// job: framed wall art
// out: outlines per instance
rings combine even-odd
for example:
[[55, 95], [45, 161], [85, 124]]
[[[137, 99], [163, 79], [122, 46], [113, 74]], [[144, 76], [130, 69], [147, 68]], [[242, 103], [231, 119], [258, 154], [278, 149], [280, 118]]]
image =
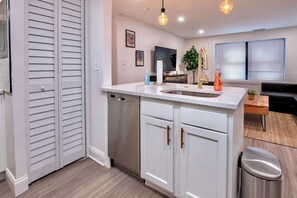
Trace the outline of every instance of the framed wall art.
[[126, 37], [126, 47], [135, 48], [135, 45], [136, 41], [135, 36], [136, 36], [134, 31], [128, 30], [127, 29], [125, 35], [126, 35], [125, 39]]
[[135, 65], [138, 66], [144, 66], [144, 51], [136, 50], [135, 53]]

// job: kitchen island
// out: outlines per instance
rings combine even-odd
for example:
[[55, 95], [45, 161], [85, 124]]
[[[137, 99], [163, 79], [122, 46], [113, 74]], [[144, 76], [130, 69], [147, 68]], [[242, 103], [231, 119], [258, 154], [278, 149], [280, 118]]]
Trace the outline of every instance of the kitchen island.
[[142, 83], [134, 83], [104, 87], [101, 89], [107, 92], [140, 96], [140, 115], [141, 177], [146, 180], [146, 184], [168, 195], [172, 195], [179, 197], [236, 198], [238, 193], [238, 159], [243, 147], [243, 107], [244, 97], [246, 90], [243, 88], [238, 88], [224, 87], [221, 92], [213, 91], [213, 86], [204, 86], [202, 90], [193, 85], [185, 84], [163, 84], [159, 86], [153, 85], [146, 86]]

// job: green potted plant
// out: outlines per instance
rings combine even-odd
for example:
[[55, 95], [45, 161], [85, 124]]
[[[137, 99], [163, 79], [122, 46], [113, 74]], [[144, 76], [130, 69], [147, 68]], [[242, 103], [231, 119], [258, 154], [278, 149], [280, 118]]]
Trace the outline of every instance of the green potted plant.
[[256, 90], [248, 90], [247, 94], [248, 92], [248, 99], [250, 100], [254, 100], [255, 96], [256, 94], [257, 96], [257, 94]]
[[184, 55], [182, 57], [182, 61], [186, 66], [187, 71], [192, 71], [193, 73], [193, 83], [195, 83], [195, 72], [198, 67], [198, 55], [199, 55], [197, 50], [196, 49], [194, 45], [190, 48], [190, 49], [186, 51]]

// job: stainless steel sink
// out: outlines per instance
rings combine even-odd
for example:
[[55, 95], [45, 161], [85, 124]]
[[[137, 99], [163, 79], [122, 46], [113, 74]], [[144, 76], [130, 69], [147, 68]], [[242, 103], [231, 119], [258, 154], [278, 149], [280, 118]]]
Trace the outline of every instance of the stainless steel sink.
[[200, 92], [191, 91], [181, 90], [164, 90], [160, 92], [171, 94], [181, 95], [192, 96], [199, 97], [214, 98], [220, 96], [221, 94], [212, 93]]

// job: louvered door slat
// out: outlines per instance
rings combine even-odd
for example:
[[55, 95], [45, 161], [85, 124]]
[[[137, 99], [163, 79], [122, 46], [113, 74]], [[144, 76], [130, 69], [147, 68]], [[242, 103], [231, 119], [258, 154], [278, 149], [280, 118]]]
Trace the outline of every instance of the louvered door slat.
[[[54, 51], [48, 50], [42, 50], [44, 51], [40, 50], [30, 50], [29, 55], [29, 56], [34, 57], [50, 57], [54, 58]], [[53, 42], [53, 41], [54, 40], [50, 41]], [[52, 70], [54, 70], [53, 67]]]
[[34, 13], [30, 13], [29, 15], [29, 19], [32, 20], [46, 23], [50, 24], [54, 24], [54, 18], [50, 16], [46, 16]]
[[30, 108], [29, 113], [29, 115], [32, 115], [44, 112], [50, 111], [54, 111], [55, 109], [55, 108], [54, 104], [49, 104], [51, 105], [46, 105], [35, 107]]
[[85, 138], [84, 115], [84, 58], [83, 24], [84, 18], [83, 20], [84, 1], [70, 0], [62, 0], [62, 8], [59, 15], [61, 27], [59, 31], [59, 49], [60, 49], [59, 53], [61, 56], [59, 60], [60, 92], [60, 97], [61, 101], [59, 110], [61, 119], [60, 126], [61, 133], [60, 150], [61, 154], [60, 159], [61, 164], [65, 165], [84, 156], [85, 154]]
[[51, 130], [53, 131], [48, 131], [43, 133], [37, 134], [39, 135], [34, 135], [30, 137], [30, 143], [34, 143], [39, 141], [42, 140], [50, 138], [55, 136], [55, 131]]
[[30, 0], [29, 3], [29, 5], [36, 7], [42, 8], [43, 9], [51, 11], [54, 10], [54, 4], [52, 2], [48, 2], [40, 0]]
[[54, 69], [54, 65], [48, 64], [33, 64], [29, 66], [29, 70], [32, 71], [53, 71]]
[[[39, 43], [48, 44], [52, 44], [54, 41], [54, 39], [50, 37], [43, 37], [34, 35], [30, 35], [29, 37], [29, 41], [33, 43]], [[52, 52], [54, 51], [51, 50], [46, 50]]]
[[32, 4], [30, 5], [29, 6], [29, 13], [32, 13], [48, 17], [50, 17], [54, 18], [54, 11], [46, 10], [48, 9], [43, 9], [39, 7], [35, 6]]
[[29, 42], [29, 50], [43, 50], [52, 51], [56, 50], [54, 49], [54, 45], [44, 43], [40, 42], [39, 43], [37, 42]]
[[82, 4], [81, 0], [67, 0], [63, 1], [66, 2], [79, 6], [83, 5]]
[[81, 18], [82, 14], [81, 12], [67, 8], [68, 7], [63, 7], [63, 14], [68, 15], [74, 17]]
[[47, 37], [54, 38], [54, 32], [49, 30], [41, 30], [36, 28], [32, 28], [32, 26], [29, 30], [29, 35], [35, 35], [43, 37]]
[[77, 23], [81, 23], [81, 18], [72, 16], [70, 15], [65, 14], [61, 17], [63, 17], [63, 21], [64, 20]]
[[34, 157], [39, 155], [45, 152], [55, 149], [55, 144], [49, 144], [45, 146], [40, 149], [38, 149], [31, 151], [31, 157]]
[[55, 129], [55, 127], [54, 122], [53, 124], [49, 124], [41, 127], [39, 127], [35, 129], [31, 129], [31, 131], [30, 135], [32, 136], [44, 133], [48, 131], [54, 131]]

